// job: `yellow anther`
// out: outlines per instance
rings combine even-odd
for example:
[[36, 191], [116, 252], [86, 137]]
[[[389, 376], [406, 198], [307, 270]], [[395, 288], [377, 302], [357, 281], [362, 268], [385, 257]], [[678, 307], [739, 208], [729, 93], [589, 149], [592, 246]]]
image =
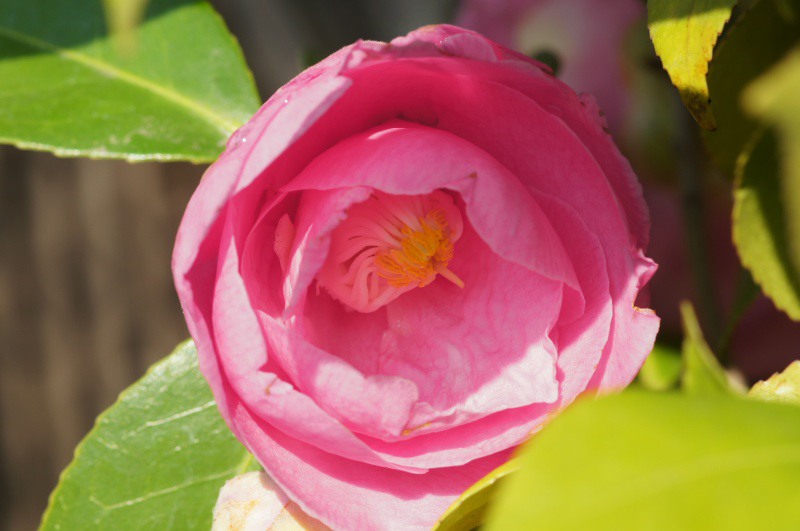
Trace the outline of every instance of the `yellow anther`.
[[443, 212], [434, 210], [419, 220], [421, 229], [416, 231], [406, 225], [401, 229], [404, 238], [399, 242], [400, 248], [387, 249], [379, 252], [375, 260], [379, 276], [387, 280], [390, 285], [396, 287], [405, 287], [413, 284], [422, 287], [433, 281], [438, 273], [463, 289], [465, 283], [446, 267], [453, 256], [453, 244], [450, 240], [447, 222]]

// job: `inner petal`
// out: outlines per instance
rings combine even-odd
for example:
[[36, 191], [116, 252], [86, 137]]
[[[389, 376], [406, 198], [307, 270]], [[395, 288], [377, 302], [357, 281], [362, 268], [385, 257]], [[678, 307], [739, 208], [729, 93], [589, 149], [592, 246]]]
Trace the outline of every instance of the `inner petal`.
[[317, 276], [318, 284], [347, 307], [363, 313], [374, 312], [412, 289], [425, 287], [441, 275], [461, 288], [465, 285], [448, 266], [454, 255], [454, 244], [463, 232], [463, 223], [460, 211], [449, 194], [438, 190], [426, 195], [393, 195], [375, 190], [365, 201], [348, 208], [346, 219], [332, 232], [331, 244], [327, 259]]
[[[347, 411], [340, 418], [355, 431], [387, 441], [403, 439], [471, 422], [496, 412], [537, 403], [553, 403], [558, 397], [555, 363], [556, 349], [550, 334], [560, 312], [563, 284], [542, 277], [522, 267], [504, 260], [489, 249], [465, 217], [463, 230], [451, 267], [463, 278], [465, 287], [460, 289], [448, 282], [436, 282], [424, 288], [413, 290], [372, 313], [348, 311], [325, 290], [310, 290], [304, 313], [304, 337], [312, 344], [356, 368], [366, 376], [391, 377], [414, 383], [418, 393], [406, 423], [396, 432], [380, 431], [363, 422], [356, 423]], [[362, 397], [356, 402], [371, 405], [370, 401]], [[352, 389], [345, 387], [347, 394], [353, 395]], [[338, 380], [336, 389], [343, 389]]]

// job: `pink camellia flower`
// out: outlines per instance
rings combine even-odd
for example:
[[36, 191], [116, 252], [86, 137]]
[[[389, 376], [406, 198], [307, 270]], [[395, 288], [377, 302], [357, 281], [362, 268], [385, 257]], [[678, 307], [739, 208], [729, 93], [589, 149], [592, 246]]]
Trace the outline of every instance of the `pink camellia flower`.
[[335, 529], [428, 529], [463, 490], [499, 464], [552, 414], [584, 391], [620, 388], [631, 381], [652, 347], [659, 320], [633, 303], [656, 267], [643, 253], [648, 237], [647, 213], [636, 178], [611, 141], [592, 98], [579, 96], [538, 64], [475, 33], [450, 26], [432, 26], [386, 43], [360, 42], [339, 51], [285, 85], [230, 140], [225, 153], [208, 170], [188, 206], [177, 239], [173, 260], [176, 285], [205, 375], [227, 423], [283, 492], [310, 516]]
[[642, 0], [464, 0], [456, 18], [457, 24], [480, 32], [504, 46], [535, 56], [543, 52], [553, 54], [559, 63], [559, 78], [578, 91], [585, 91], [595, 96], [608, 117], [612, 130], [619, 132], [625, 127], [632, 104], [631, 84], [633, 75], [632, 66], [625, 56], [624, 44], [634, 26], [645, 21], [646, 7]]

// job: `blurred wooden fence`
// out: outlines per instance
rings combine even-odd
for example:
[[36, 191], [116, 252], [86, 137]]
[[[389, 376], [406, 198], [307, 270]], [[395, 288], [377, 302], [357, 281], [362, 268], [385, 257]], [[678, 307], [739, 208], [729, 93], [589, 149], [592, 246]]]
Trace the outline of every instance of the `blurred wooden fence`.
[[33, 529], [60, 471], [71, 459], [74, 446], [91, 427], [94, 417], [116, 399], [118, 392], [143, 374], [149, 365], [167, 354], [187, 333], [174, 290], [169, 266], [173, 240], [182, 211], [203, 169], [186, 164], [130, 164], [114, 161], [64, 160], [42, 153], [26, 153], [8, 147], [0, 150], [0, 384], [0, 527], [11, 529]]

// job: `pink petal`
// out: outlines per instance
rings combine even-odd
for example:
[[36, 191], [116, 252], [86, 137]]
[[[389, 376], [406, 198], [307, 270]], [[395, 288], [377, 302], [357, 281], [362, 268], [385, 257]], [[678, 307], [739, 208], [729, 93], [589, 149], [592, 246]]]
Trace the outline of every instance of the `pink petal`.
[[[242, 279], [238, 274], [239, 263], [232, 230], [229, 226], [222, 233], [218, 244], [223, 254], [218, 273], [205, 264], [190, 271], [185, 277], [189, 286], [214, 285], [213, 306], [210, 299], [195, 300], [197, 305], [193, 307], [203, 325], [212, 324], [209, 335], [196, 335], [196, 339], [201, 368], [211, 387], [224, 418], [231, 419], [230, 395], [222, 392], [223, 385], [230, 385], [253, 412], [293, 437], [313, 443], [327, 451], [352, 459], [383, 466], [398, 467], [384, 460], [322, 409], [308, 396], [295, 389], [285, 371], [273, 358], [279, 351], [266, 343], [260, 325], [253, 312]], [[422, 470], [405, 467], [399, 467], [410, 471], [421, 472]]]
[[[421, 476], [364, 464], [325, 453], [313, 445], [302, 443], [282, 433], [269, 424], [254, 418], [242, 404], [238, 403], [232, 413], [231, 422], [235, 433], [261, 461], [270, 477], [307, 513], [335, 529], [430, 529], [437, 519], [460, 493], [491, 470], [506, 461], [509, 456], [506, 451], [457, 467], [432, 470]], [[236, 396], [228, 390], [229, 397]]]
[[[477, 231], [495, 252], [507, 259], [549, 278], [577, 286], [575, 275], [551, 224], [514, 175], [480, 148], [450, 133], [406, 122], [398, 121], [347, 139], [319, 156], [289, 184], [283, 187], [283, 191], [318, 190], [366, 186], [389, 193], [412, 195], [429, 193], [436, 189], [445, 188], [460, 192], [466, 204], [467, 215]], [[503, 205], [503, 216], [497, 216], [498, 205]]]
[[[348, 312], [323, 293], [309, 300], [306, 323], [309, 340], [370, 375], [394, 375], [415, 383], [419, 393], [418, 403], [403, 429], [392, 433], [377, 431], [375, 425], [355, 425], [348, 417], [342, 418], [357, 431], [387, 440], [395, 440], [468, 422], [494, 412], [538, 402], [554, 402], [557, 397], [554, 362], [557, 353], [547, 336], [556, 319], [561, 301], [561, 286], [498, 258], [466, 227], [451, 265], [467, 284], [463, 290], [439, 278], [426, 288], [413, 290], [387, 305], [379, 318]], [[348, 394], [356, 395], [358, 390], [348, 385]], [[359, 334], [366, 328], [370, 332], [366, 336]]]
[[[614, 190], [629, 223], [629, 227], [639, 246], [646, 247], [649, 230], [649, 221], [646, 207], [642, 197], [641, 187], [627, 162], [614, 145], [613, 140], [603, 129], [605, 123], [591, 97], [585, 95], [579, 96], [566, 85], [543, 73], [539, 63], [495, 44], [495, 53], [502, 66], [486, 63], [473, 63], [468, 74], [487, 80], [493, 80], [523, 93], [567, 125], [592, 154]], [[485, 39], [481, 35], [455, 26], [440, 25], [411, 32], [405, 39], [430, 42], [442, 47], [447, 46], [449, 54], [459, 56], [458, 50], [444, 43], [456, 35], [467, 34], [476, 39]], [[450, 60], [446, 77], [459, 71], [458, 67]], [[352, 72], [344, 70], [343, 74], [360, 81]], [[393, 85], [394, 90], [402, 91], [404, 87]], [[454, 102], [462, 99], [454, 94]], [[465, 56], [469, 56], [470, 50], [465, 50]], [[476, 99], [476, 95], [470, 93], [471, 99]], [[430, 85], [430, 81], [425, 81], [424, 86]], [[492, 102], [503, 101], [494, 98]], [[428, 64], [436, 62], [428, 60]]]
[[563, 322], [558, 329], [558, 379], [560, 384], [559, 399], [556, 404], [541, 404], [499, 412], [476, 421], [440, 432], [422, 435], [391, 443], [361, 437], [386, 459], [399, 464], [424, 467], [437, 466], [441, 463], [458, 464], [519, 443], [539, 427], [549, 413], [570, 403], [577, 395], [585, 390], [600, 361], [601, 354], [609, 336], [612, 314], [612, 303], [608, 296], [608, 279], [605, 269], [605, 258], [599, 242], [576, 213], [561, 202], [551, 198], [540, 202], [559, 231], [576, 266], [578, 277], [582, 279], [581, 288], [586, 300], [586, 311], [576, 320]]

